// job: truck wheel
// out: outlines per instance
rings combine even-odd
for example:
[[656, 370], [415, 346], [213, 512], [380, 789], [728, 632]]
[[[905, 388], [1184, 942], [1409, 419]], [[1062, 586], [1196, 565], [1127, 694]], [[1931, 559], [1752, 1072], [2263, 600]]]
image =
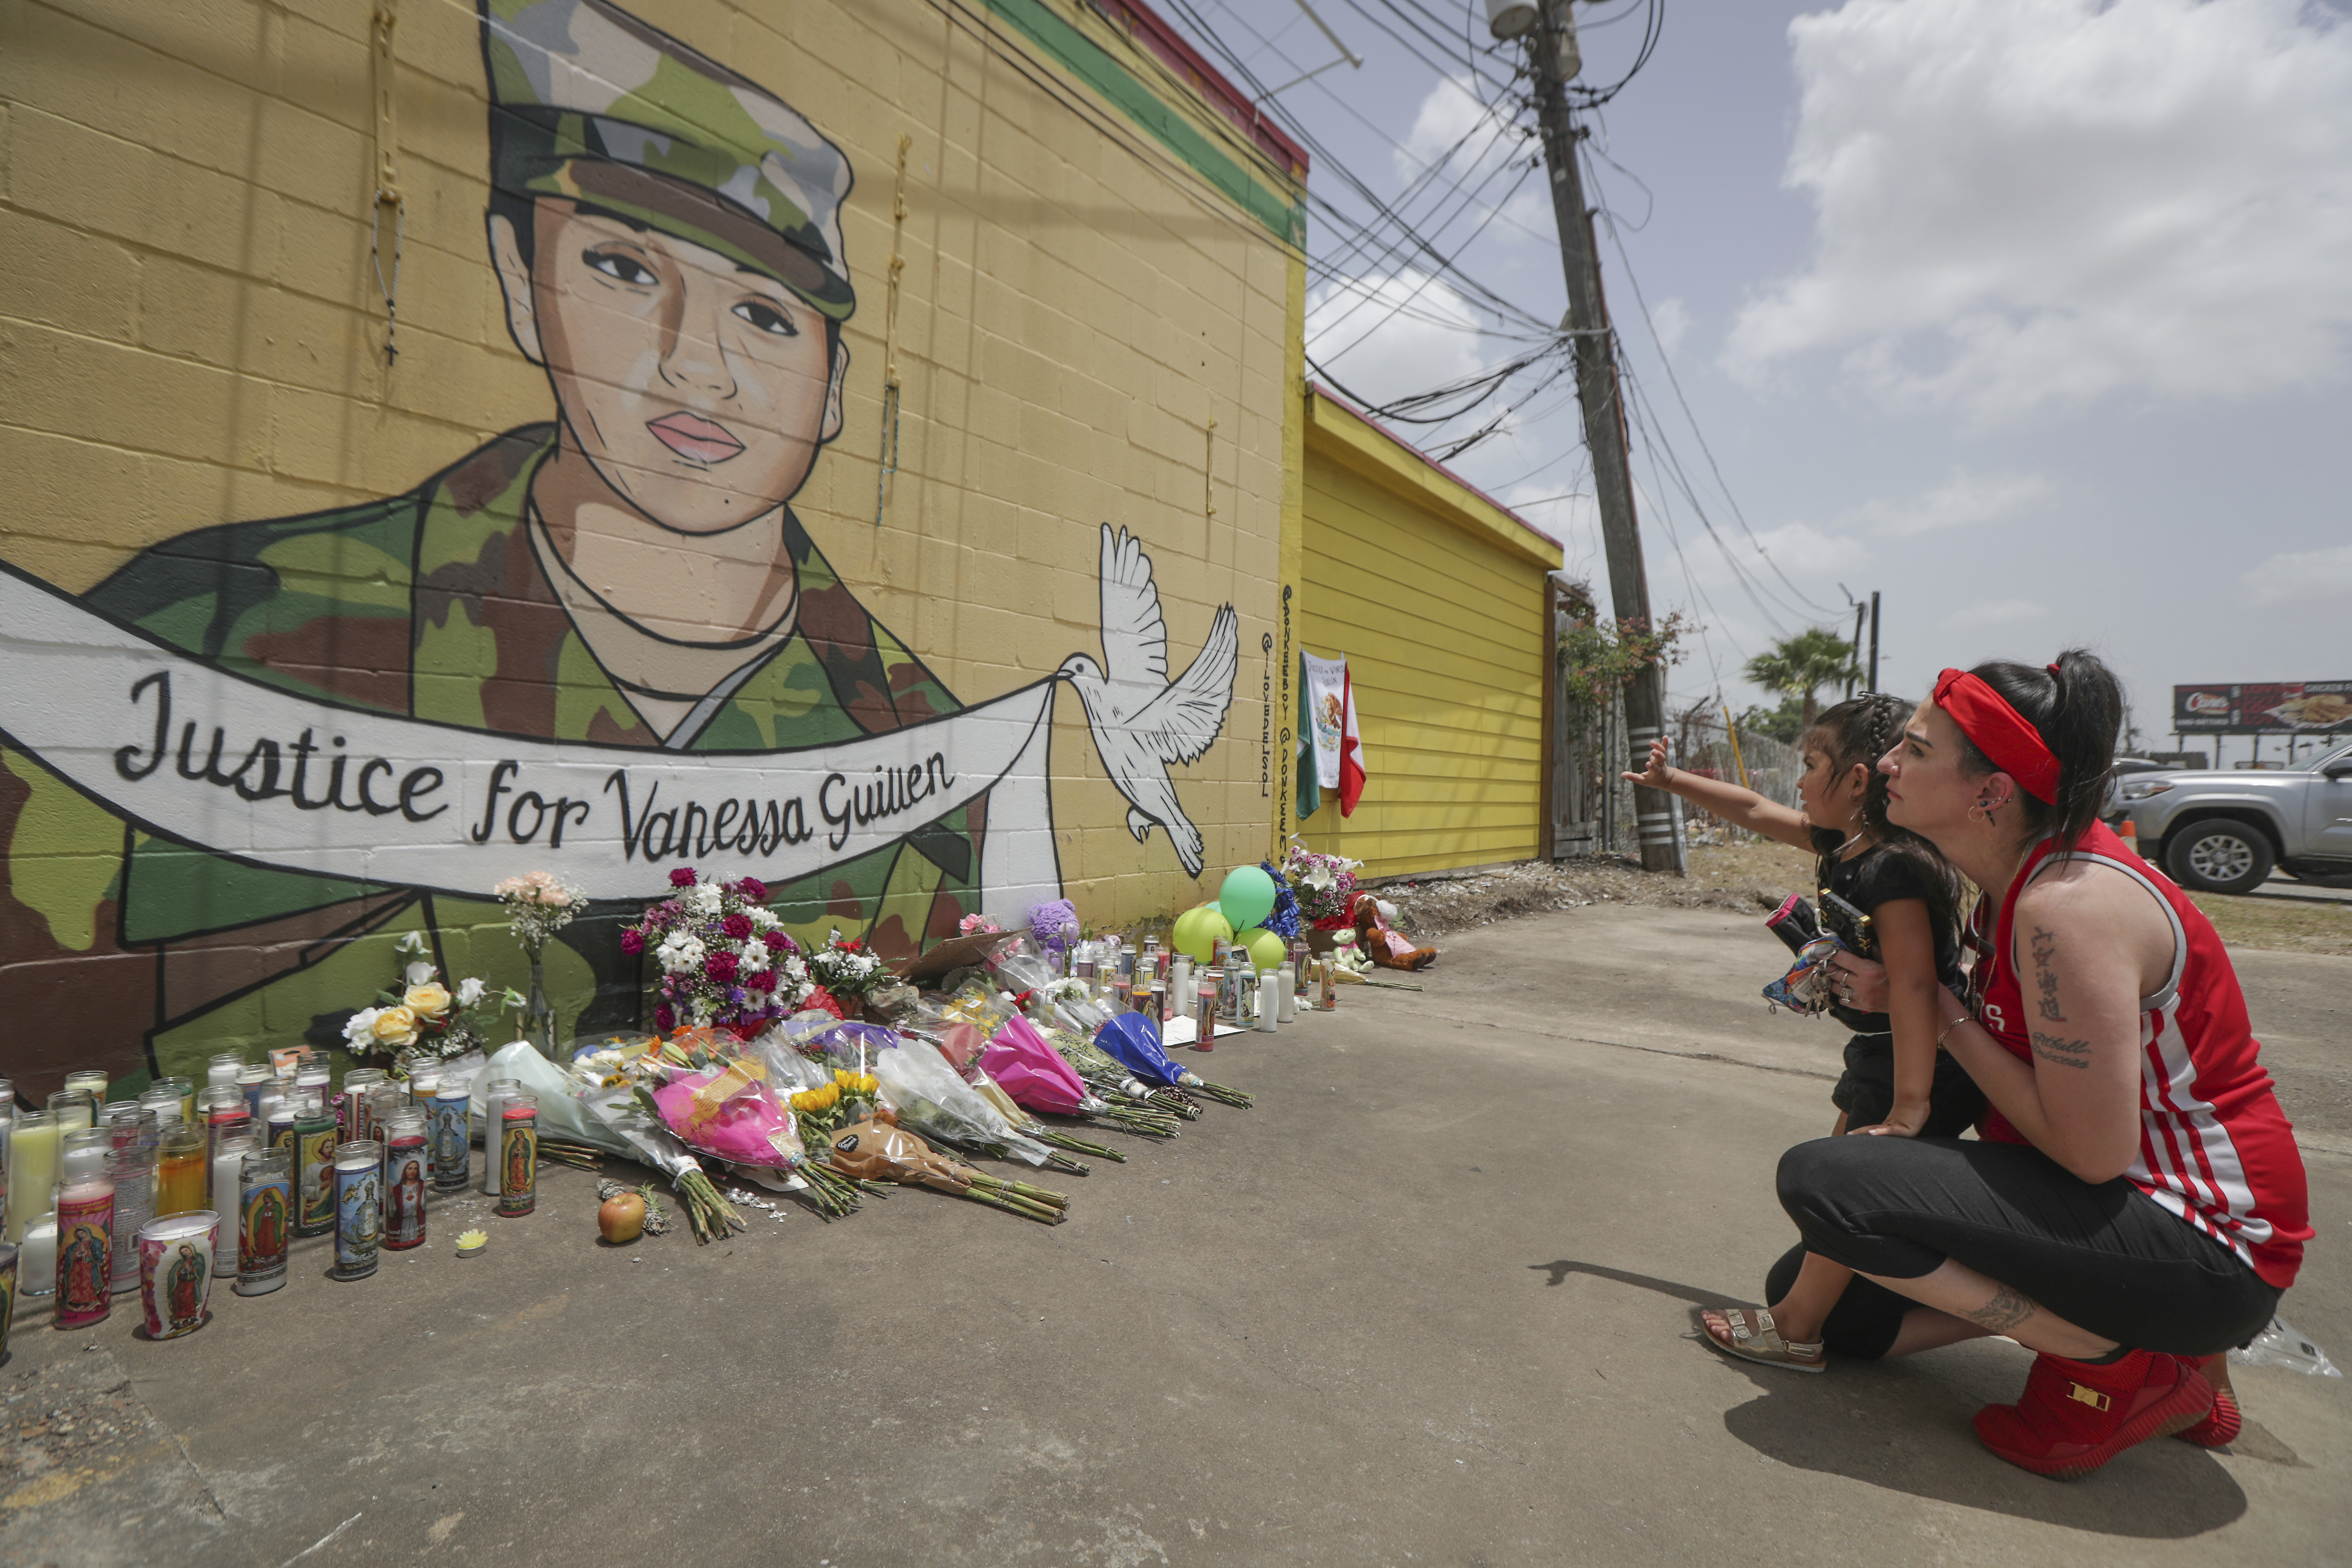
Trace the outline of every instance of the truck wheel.
[[2274, 854], [2265, 835], [2258, 828], [2229, 819], [2210, 819], [2174, 829], [2168, 837], [2165, 858], [2168, 872], [2184, 887], [2221, 893], [2244, 893], [2262, 884], [2274, 865]]

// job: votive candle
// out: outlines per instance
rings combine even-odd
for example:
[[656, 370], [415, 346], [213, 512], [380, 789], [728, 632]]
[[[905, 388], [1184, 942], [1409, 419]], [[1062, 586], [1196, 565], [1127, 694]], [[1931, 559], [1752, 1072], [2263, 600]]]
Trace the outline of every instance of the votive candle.
[[537, 1097], [519, 1088], [510, 1092], [500, 1108], [497, 1126], [499, 1142], [499, 1200], [494, 1212], [505, 1217], [529, 1215], [535, 1205], [535, 1184], [537, 1159]]
[[218, 1214], [230, 1216], [236, 1215], [241, 1187], [241, 1169], [243, 1158], [258, 1149], [258, 1139], [250, 1132], [241, 1130], [231, 1135], [222, 1137], [211, 1151], [209, 1189], [213, 1200], [206, 1205]]
[[348, 1281], [367, 1277], [376, 1271], [382, 1232], [382, 1178], [383, 1145], [374, 1140], [351, 1140], [338, 1143], [332, 1154], [332, 1199], [335, 1217], [334, 1266], [330, 1271], [331, 1278]]
[[457, 1074], [445, 1077], [433, 1098], [428, 1128], [432, 1142], [433, 1178], [436, 1191], [454, 1191], [464, 1187], [469, 1183], [469, 1088]]
[[484, 1192], [488, 1195], [500, 1195], [500, 1141], [501, 1115], [505, 1100], [522, 1089], [520, 1081], [510, 1078], [488, 1080], [484, 1088], [485, 1117], [483, 1132], [484, 1162]]
[[141, 1226], [135, 1236], [141, 1261], [141, 1289], [146, 1331], [151, 1341], [169, 1340], [194, 1332], [209, 1320], [208, 1303], [216, 1267], [220, 1229], [220, 1215], [208, 1209], [153, 1219]]
[[66, 1076], [61, 1087], [68, 1091], [79, 1090], [89, 1094], [94, 1102], [105, 1100], [110, 1079], [104, 1070], [85, 1068], [73, 1070]]
[[246, 1066], [242, 1054], [237, 1052], [228, 1052], [213, 1055], [207, 1061], [205, 1087], [234, 1086], [238, 1082], [239, 1075]]
[[47, 1102], [47, 1109], [56, 1121], [61, 1134], [91, 1127], [95, 1124], [97, 1102], [86, 1089], [65, 1089], [50, 1095]]
[[159, 1218], [205, 1208], [209, 1174], [205, 1129], [195, 1122], [179, 1122], [163, 1131], [157, 1152], [154, 1215]]
[[290, 1150], [272, 1148], [255, 1151], [242, 1161], [239, 1179], [238, 1251], [236, 1292], [242, 1295], [266, 1294], [280, 1289], [285, 1281], [289, 1237], [293, 1211], [293, 1193]]
[[297, 1114], [293, 1126], [296, 1204], [294, 1236], [310, 1237], [327, 1234], [335, 1228], [334, 1153], [339, 1141], [336, 1121], [314, 1093], [305, 1092], [299, 1098]]
[[24, 1112], [13, 1124], [10, 1145], [10, 1184], [13, 1196], [7, 1220], [6, 1239], [21, 1243], [28, 1224], [53, 1209], [52, 1190], [57, 1185], [59, 1131], [55, 1117], [46, 1110]]
[[91, 1174], [85, 1164], [59, 1189], [57, 1221], [58, 1237], [55, 1271], [58, 1299], [53, 1322], [59, 1329], [79, 1328], [103, 1321], [111, 1310], [110, 1283], [114, 1185], [102, 1168]]
[[111, 1174], [115, 1187], [110, 1277], [112, 1292], [119, 1294], [136, 1290], [139, 1281], [136, 1233], [139, 1226], [153, 1216], [158, 1146], [147, 1116], [142, 1116], [126, 1129], [119, 1122], [107, 1130], [113, 1141]]
[[423, 1245], [426, 1233], [425, 1199], [429, 1184], [429, 1143], [424, 1113], [411, 1107], [392, 1113], [383, 1133], [383, 1246], [390, 1250], [405, 1250]]
[[44, 1213], [26, 1226], [20, 1247], [18, 1281], [19, 1294], [28, 1297], [47, 1297], [54, 1292], [56, 1278], [57, 1221], [53, 1209]]

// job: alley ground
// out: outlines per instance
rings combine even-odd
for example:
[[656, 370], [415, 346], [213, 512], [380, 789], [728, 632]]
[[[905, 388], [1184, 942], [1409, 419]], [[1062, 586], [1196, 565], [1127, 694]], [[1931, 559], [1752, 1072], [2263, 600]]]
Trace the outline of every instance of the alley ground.
[[[589, 1177], [557, 1169], [532, 1219], [487, 1219], [479, 1198], [433, 1216], [433, 1240], [362, 1285], [331, 1284], [313, 1243], [277, 1297], [215, 1297], [216, 1321], [188, 1341], [147, 1344], [124, 1310], [94, 1331], [52, 1331], [45, 1306], [25, 1313], [5, 1369], [0, 1564], [331, 1564], [413, 1561], [738, 1564], [1701, 1564], [2352, 1563], [2352, 1384], [2259, 1367], [2240, 1372], [2248, 1436], [2228, 1455], [2158, 1441], [2070, 1486], [1993, 1461], [1969, 1433], [1969, 1413], [2020, 1386], [2026, 1353], [1989, 1341], [1884, 1367], [1843, 1363], [1817, 1379], [1732, 1366], [1689, 1338], [1695, 1303], [1752, 1300], [1767, 1263], [1792, 1239], [1769, 1190], [1778, 1153], [1830, 1124], [1831, 1028], [1767, 1013], [1756, 994], [1782, 952], [1748, 912], [1599, 906], [1457, 932], [1423, 994], [1347, 991], [1342, 1012], [1187, 1061], [1260, 1096], [1252, 1112], [1213, 1106], [1175, 1142], [1076, 1180], [1074, 1218], [1054, 1230], [915, 1191], [828, 1227], [802, 1211], [705, 1249], [679, 1236], [608, 1250], [594, 1241]], [[2352, 1363], [2352, 958], [2248, 951], [2241, 967], [2283, 1096], [2308, 1150], [2318, 1242], [2284, 1315]], [[449, 1241], [466, 1221], [491, 1231], [486, 1254], [460, 1261]]]

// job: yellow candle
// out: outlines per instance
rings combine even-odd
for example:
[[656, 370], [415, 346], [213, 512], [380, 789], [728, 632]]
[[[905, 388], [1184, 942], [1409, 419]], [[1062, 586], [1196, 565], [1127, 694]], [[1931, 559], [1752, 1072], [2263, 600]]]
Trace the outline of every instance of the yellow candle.
[[158, 1156], [153, 1218], [205, 1209], [209, 1167], [207, 1142], [203, 1127], [184, 1121], [164, 1131]]
[[44, 1110], [21, 1114], [15, 1121], [9, 1145], [9, 1192], [7, 1241], [20, 1243], [27, 1222], [54, 1211], [53, 1191], [58, 1175], [59, 1130], [54, 1118]]

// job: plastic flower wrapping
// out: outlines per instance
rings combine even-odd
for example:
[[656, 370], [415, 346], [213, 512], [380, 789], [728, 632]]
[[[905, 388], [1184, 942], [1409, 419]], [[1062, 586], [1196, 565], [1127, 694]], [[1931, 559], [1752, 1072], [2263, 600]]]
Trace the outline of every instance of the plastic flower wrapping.
[[1299, 915], [1318, 930], [1339, 930], [1348, 926], [1357, 883], [1355, 874], [1363, 862], [1313, 851], [1293, 840], [1276, 875], [1277, 883], [1288, 888], [1297, 903]]
[[509, 991], [493, 998], [482, 979], [469, 977], [459, 980], [454, 989], [444, 984], [439, 969], [426, 955], [430, 949], [422, 932], [410, 931], [395, 946], [406, 957], [399, 981], [377, 994], [377, 1005], [358, 1010], [343, 1024], [347, 1049], [356, 1058], [421, 1051], [441, 1060], [457, 1058], [484, 1047], [484, 1033], [493, 1026], [499, 1005], [520, 1006], [523, 999]]
[[723, 1027], [748, 1040], [801, 1007], [816, 989], [800, 949], [764, 904], [769, 889], [755, 877], [723, 882], [699, 879], [689, 867], [671, 870], [674, 896], [647, 907], [640, 922], [624, 929], [620, 942], [624, 953], [650, 953], [660, 971], [655, 1024], [664, 1035], [681, 1026]]

